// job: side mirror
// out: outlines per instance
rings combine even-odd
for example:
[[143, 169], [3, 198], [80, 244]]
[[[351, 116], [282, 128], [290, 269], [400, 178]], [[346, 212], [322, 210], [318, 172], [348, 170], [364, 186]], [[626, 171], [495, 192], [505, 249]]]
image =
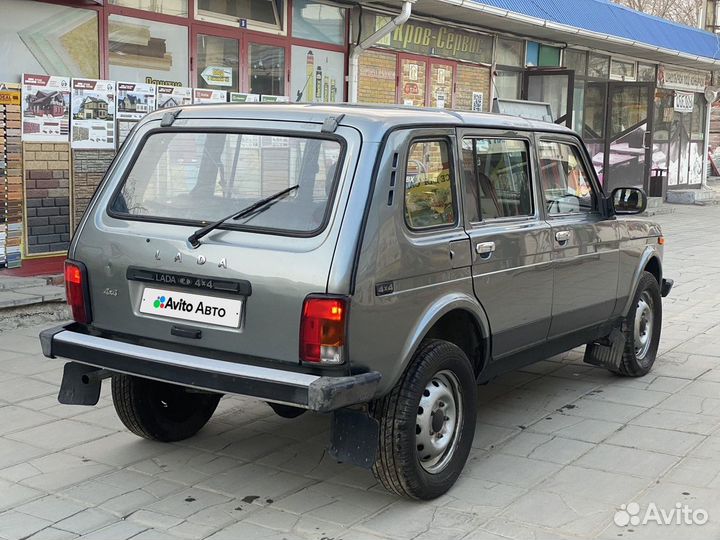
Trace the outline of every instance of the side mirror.
[[612, 202], [615, 213], [619, 215], [630, 215], [639, 214], [645, 211], [647, 207], [647, 196], [643, 189], [632, 187], [623, 187], [614, 189], [611, 195]]

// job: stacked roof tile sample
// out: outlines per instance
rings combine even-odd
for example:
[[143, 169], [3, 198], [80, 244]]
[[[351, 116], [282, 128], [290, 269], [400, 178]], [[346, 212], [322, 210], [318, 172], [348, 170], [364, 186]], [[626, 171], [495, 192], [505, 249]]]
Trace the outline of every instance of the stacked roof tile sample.
[[[22, 204], [23, 197], [22, 176], [21, 119], [20, 104], [8, 103], [4, 101], [0, 106], [0, 267], [5, 266], [11, 268], [21, 266], [22, 217], [23, 213]], [[19, 103], [19, 89], [16, 102]]]

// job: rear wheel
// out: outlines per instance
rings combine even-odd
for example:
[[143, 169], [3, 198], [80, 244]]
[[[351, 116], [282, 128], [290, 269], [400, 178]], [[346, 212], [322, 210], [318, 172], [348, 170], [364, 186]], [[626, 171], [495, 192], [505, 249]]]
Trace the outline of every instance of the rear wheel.
[[124, 375], [113, 375], [111, 387], [114, 406], [119, 418], [130, 431], [143, 438], [165, 442], [180, 441], [193, 436], [208, 422], [215, 410], [222, 395], [217, 394], [194, 392], [180, 386]]
[[457, 479], [468, 457], [475, 430], [477, 391], [475, 376], [469, 360], [462, 350], [454, 344], [440, 340], [428, 340], [421, 345], [403, 376], [390, 393], [373, 404], [372, 411], [380, 426], [379, 448], [373, 468], [374, 474], [386, 489], [402, 496], [418, 499], [433, 499], [447, 492]]
[[632, 306], [623, 324], [623, 331], [625, 335], [625, 348], [617, 371], [618, 375], [637, 377], [645, 375], [651, 370], [657, 355], [662, 323], [662, 307], [660, 289], [658, 282], [653, 275], [648, 272], [643, 272], [634, 296]]

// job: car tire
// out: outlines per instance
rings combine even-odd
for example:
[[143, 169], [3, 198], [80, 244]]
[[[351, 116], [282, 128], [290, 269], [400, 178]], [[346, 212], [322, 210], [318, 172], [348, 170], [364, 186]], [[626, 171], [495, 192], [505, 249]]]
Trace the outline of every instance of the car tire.
[[650, 272], [643, 272], [634, 295], [630, 310], [623, 323], [623, 332], [625, 336], [625, 347], [616, 373], [621, 376], [640, 377], [649, 373], [656, 359], [662, 325], [662, 305], [659, 282]]
[[453, 486], [467, 461], [474, 435], [477, 409], [477, 385], [474, 371], [465, 353], [454, 344], [441, 340], [427, 340], [421, 344], [400, 380], [387, 395], [371, 404], [371, 412], [379, 424], [379, 445], [373, 468], [374, 477], [389, 491], [408, 498], [428, 500], [441, 496]]
[[121, 421], [131, 432], [146, 439], [164, 442], [180, 441], [193, 436], [207, 423], [216, 409], [222, 395], [190, 391], [181, 386], [125, 375], [113, 375], [111, 384], [114, 407]]

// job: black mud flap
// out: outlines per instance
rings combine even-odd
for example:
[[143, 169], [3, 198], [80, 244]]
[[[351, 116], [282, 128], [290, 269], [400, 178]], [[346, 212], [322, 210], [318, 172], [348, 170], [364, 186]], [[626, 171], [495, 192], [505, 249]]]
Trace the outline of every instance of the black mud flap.
[[379, 423], [364, 411], [348, 409], [338, 409], [333, 412], [329, 453], [336, 461], [370, 469], [374, 463], [379, 441]]
[[584, 362], [593, 365], [605, 368], [616, 372], [619, 368], [626, 341], [624, 333], [618, 328], [613, 328], [611, 332], [607, 337], [592, 343], [587, 344], [584, 357]]
[[85, 405], [92, 406], [98, 403], [100, 395], [102, 378], [98, 376], [103, 370], [75, 362], [69, 362], [64, 365], [63, 377], [58, 397], [58, 403], [72, 405]]

